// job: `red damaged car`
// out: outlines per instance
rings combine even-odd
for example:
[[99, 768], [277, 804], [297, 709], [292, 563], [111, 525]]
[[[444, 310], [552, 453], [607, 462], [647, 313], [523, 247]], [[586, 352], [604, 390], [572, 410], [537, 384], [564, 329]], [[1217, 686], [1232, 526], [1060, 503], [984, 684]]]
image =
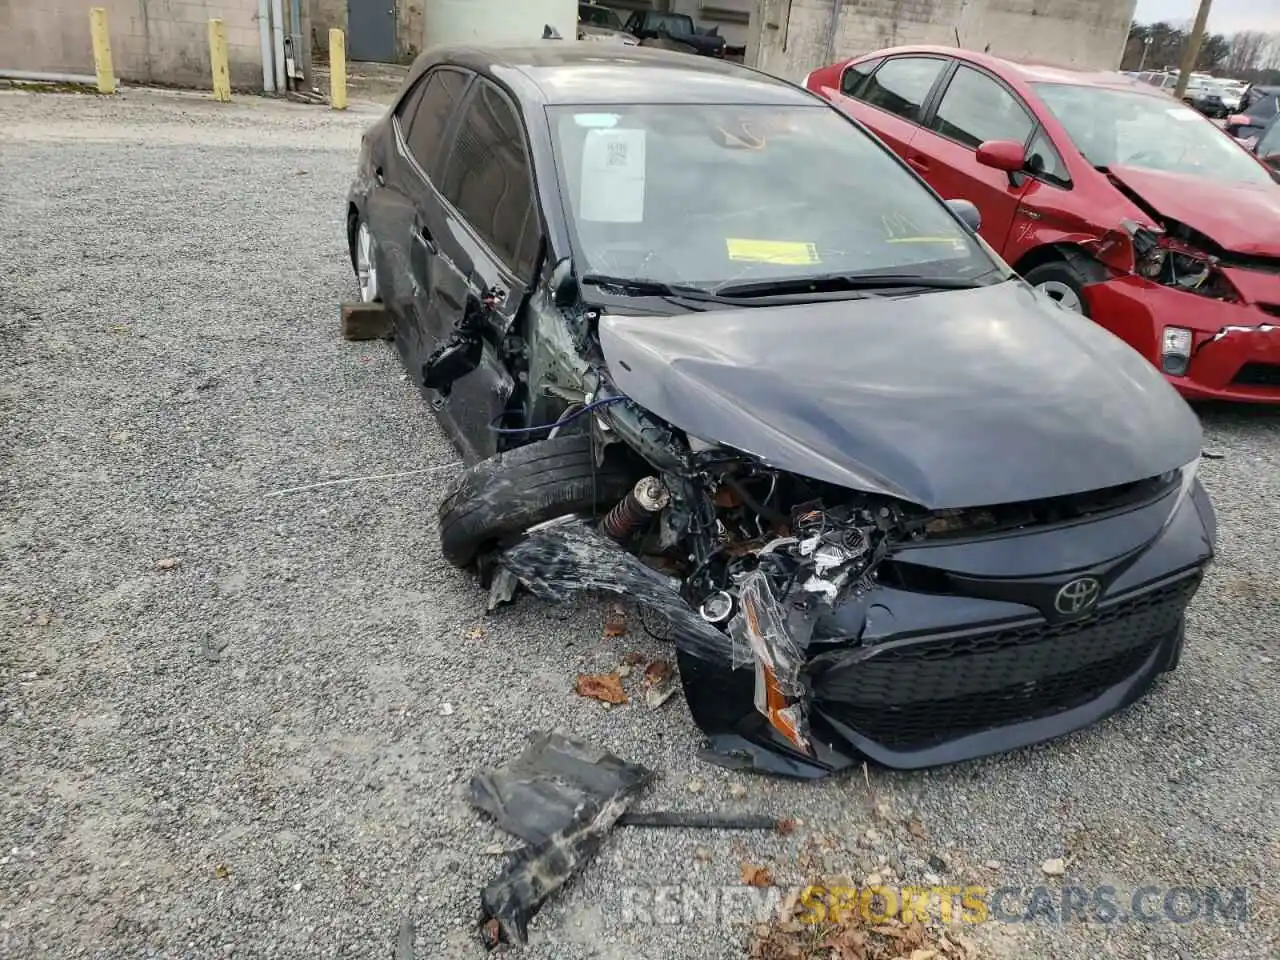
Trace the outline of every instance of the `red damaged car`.
[[1209, 121], [1156, 89], [1117, 74], [1087, 73], [1013, 63], [986, 55], [944, 47], [903, 47], [874, 53], [813, 71], [803, 83], [873, 130], [942, 196], [972, 200], [981, 214], [980, 235], [1032, 284], [1067, 308], [1082, 312], [1142, 352], [1186, 398], [1280, 403], [1280, 187], [1267, 167]]

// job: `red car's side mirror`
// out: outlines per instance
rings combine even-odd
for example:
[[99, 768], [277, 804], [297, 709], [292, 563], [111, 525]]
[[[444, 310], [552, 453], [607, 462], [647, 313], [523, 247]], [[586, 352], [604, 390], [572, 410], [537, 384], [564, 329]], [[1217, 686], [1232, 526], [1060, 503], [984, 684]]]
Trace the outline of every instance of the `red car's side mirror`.
[[995, 169], [1012, 173], [1022, 171], [1025, 167], [1025, 154], [1023, 145], [1013, 141], [988, 141], [983, 143], [976, 149], [976, 162]]

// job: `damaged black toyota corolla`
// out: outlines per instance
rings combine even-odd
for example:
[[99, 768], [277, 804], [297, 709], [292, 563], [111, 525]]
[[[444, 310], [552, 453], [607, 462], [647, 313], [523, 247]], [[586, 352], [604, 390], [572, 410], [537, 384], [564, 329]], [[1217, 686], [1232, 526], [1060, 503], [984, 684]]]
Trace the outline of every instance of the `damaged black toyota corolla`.
[[1094, 323], [1038, 297], [975, 235], [972, 206], [942, 200], [857, 123], [805, 91], [739, 66], [649, 50], [550, 42], [522, 49], [447, 49], [419, 58], [396, 105], [365, 137], [348, 213], [349, 240], [363, 295], [393, 314], [397, 347], [469, 466], [439, 508], [441, 546], [452, 564], [479, 567], [495, 599], [519, 582], [545, 598], [590, 588], [626, 595], [660, 618], [675, 643], [687, 703], [719, 762], [802, 777], [819, 776], [865, 758], [903, 769], [956, 761], [1044, 740], [1095, 721], [1134, 701], [1180, 659], [1186, 609], [1214, 552], [1215, 516], [1196, 474], [1202, 436], [1195, 414], [1143, 357]]

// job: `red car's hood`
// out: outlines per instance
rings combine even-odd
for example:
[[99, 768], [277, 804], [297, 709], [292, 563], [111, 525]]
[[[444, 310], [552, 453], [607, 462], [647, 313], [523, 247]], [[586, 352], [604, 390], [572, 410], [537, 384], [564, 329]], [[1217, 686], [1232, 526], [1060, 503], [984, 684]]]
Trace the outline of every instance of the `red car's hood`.
[[1112, 177], [1139, 197], [1158, 214], [1179, 222], [1203, 234], [1228, 251], [1247, 255], [1280, 256], [1280, 187], [1273, 183], [1255, 185], [1214, 182], [1210, 179], [1122, 166], [1108, 167]]

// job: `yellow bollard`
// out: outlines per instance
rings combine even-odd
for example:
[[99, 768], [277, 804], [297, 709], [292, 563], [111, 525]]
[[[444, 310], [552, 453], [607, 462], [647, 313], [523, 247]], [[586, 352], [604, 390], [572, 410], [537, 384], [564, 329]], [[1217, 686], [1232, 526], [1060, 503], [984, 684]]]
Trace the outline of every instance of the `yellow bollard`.
[[329, 31], [330, 84], [331, 88], [331, 107], [335, 110], [345, 110], [347, 106], [347, 84], [345, 42], [345, 35], [341, 29], [334, 28]]
[[114, 94], [116, 90], [108, 27], [105, 7], [95, 7], [90, 10], [92, 44], [94, 57], [98, 91], [103, 94]]
[[223, 21], [219, 19], [209, 19], [208, 27], [213, 89], [213, 98], [217, 101], [229, 103], [231, 96], [226, 36]]

